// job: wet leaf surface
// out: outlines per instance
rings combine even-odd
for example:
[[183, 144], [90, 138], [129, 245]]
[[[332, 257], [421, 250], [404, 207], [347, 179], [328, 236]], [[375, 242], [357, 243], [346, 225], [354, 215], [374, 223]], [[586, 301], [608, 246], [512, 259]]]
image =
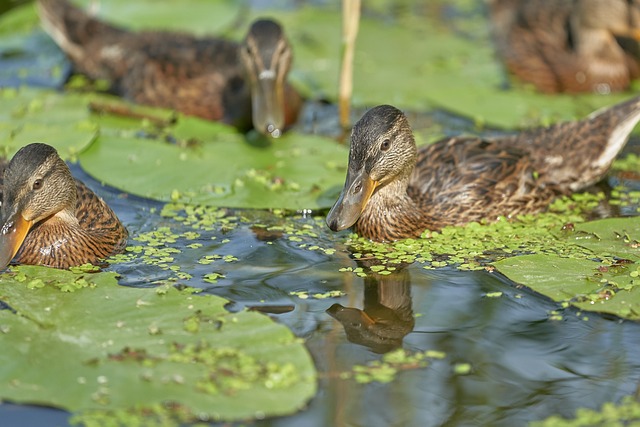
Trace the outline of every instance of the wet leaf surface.
[[607, 219], [576, 225], [575, 230], [567, 240], [593, 251], [593, 259], [576, 259], [562, 258], [556, 255], [540, 254], [520, 256], [506, 259], [493, 263], [499, 271], [515, 282], [526, 286], [559, 302], [567, 302], [585, 311], [596, 311], [636, 320], [640, 319], [640, 217]]
[[151, 140], [131, 137], [101, 135], [94, 144], [80, 155], [80, 164], [94, 177], [129, 193], [164, 201], [178, 201], [215, 206], [247, 208], [277, 208], [295, 210], [328, 208], [335, 202], [343, 184], [348, 151], [345, 147], [325, 138], [289, 133], [273, 143], [267, 142], [265, 146], [253, 146], [234, 133], [216, 131], [220, 125], [191, 120], [196, 126], [178, 123], [175, 135], [183, 139], [197, 139], [197, 144], [185, 147]]
[[166, 413], [177, 419], [242, 419], [287, 413], [300, 408], [315, 392], [315, 369], [307, 351], [285, 326], [276, 324], [266, 316], [245, 311], [231, 313], [223, 307], [228, 302], [220, 297], [195, 295], [187, 290], [179, 291], [173, 287], [153, 288], [131, 288], [118, 286], [114, 273], [76, 273], [39, 267], [23, 266], [0, 276], [0, 297], [12, 310], [0, 310], [1, 343], [0, 393], [2, 398], [15, 402], [52, 405], [81, 414], [99, 409], [103, 412], [127, 411], [140, 416], [162, 404]]
[[89, 120], [89, 113], [81, 96], [64, 94], [27, 88], [17, 89], [6, 88], [0, 90], [0, 100], [2, 104], [0, 111], [0, 135], [3, 139], [0, 143], [2, 156], [10, 158], [19, 148], [33, 142], [44, 142], [55, 147], [63, 159], [70, 160], [91, 143], [97, 134], [98, 127]]

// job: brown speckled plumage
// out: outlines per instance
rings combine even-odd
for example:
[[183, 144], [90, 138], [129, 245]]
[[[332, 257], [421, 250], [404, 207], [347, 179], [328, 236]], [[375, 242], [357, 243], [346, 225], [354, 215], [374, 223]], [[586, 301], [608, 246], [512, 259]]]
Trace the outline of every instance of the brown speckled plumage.
[[497, 53], [509, 71], [521, 81], [535, 85], [538, 90], [548, 93], [563, 92], [591, 92], [606, 93], [628, 89], [630, 81], [640, 76], [640, 60], [638, 39], [640, 34], [640, 0], [489, 0], [489, 8], [492, 27]]
[[[278, 136], [285, 127], [294, 124], [302, 101], [299, 95], [286, 81], [291, 61], [291, 51], [280, 25], [270, 20], [255, 21], [243, 43], [212, 37], [197, 38], [187, 34], [167, 32], [133, 32], [99, 21], [66, 0], [38, 0], [38, 7], [43, 27], [72, 61], [77, 71], [95, 79], [104, 79], [110, 82], [112, 92], [137, 103], [174, 109], [185, 114], [228, 123], [244, 130], [254, 127], [261, 132]], [[265, 76], [271, 72], [277, 81], [266, 89], [268, 93], [260, 94], [261, 87], [254, 85], [263, 71], [261, 83]], [[264, 102], [258, 98], [262, 95], [273, 97], [274, 101]], [[269, 124], [279, 131], [275, 134], [269, 130]]]
[[615, 157], [624, 146], [631, 131], [640, 119], [640, 97], [595, 113], [583, 120], [529, 130], [516, 135], [496, 138], [453, 137], [416, 149], [411, 129], [404, 113], [391, 106], [378, 106], [368, 111], [353, 129], [346, 182], [342, 193], [327, 217], [327, 224], [335, 232], [352, 226], [361, 236], [380, 241], [388, 241], [418, 236], [426, 229], [437, 230], [448, 225], [461, 225], [472, 221], [489, 220], [544, 210], [555, 197], [583, 189], [599, 181], [606, 173]]
[[[72, 177], [68, 168], [53, 148], [45, 144], [30, 144], [20, 150], [6, 167], [0, 189], [2, 196], [1, 218], [3, 227], [0, 235], [1, 269], [13, 258], [15, 262], [25, 264], [44, 265], [59, 268], [66, 268], [87, 263], [95, 263], [101, 259], [122, 251], [127, 242], [127, 231], [106, 203], [82, 183]], [[13, 237], [16, 233], [15, 226], [21, 216], [32, 223], [22, 242], [16, 241]]]

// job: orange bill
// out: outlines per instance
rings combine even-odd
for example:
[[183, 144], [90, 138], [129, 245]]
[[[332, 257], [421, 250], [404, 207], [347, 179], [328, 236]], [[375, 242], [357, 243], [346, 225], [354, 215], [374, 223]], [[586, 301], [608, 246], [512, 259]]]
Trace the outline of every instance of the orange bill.
[[365, 208], [374, 191], [378, 185], [378, 182], [372, 180], [363, 169], [356, 172], [349, 170], [347, 174], [345, 185], [338, 199], [327, 216], [326, 222], [330, 229], [334, 231], [339, 231], [351, 227], [358, 219]]
[[621, 37], [629, 38], [635, 40], [640, 40], [640, 29], [638, 28], [631, 28], [626, 30], [620, 31], [613, 31], [614, 36]]
[[13, 212], [7, 219], [0, 230], [0, 270], [6, 268], [20, 248], [24, 240], [32, 225], [32, 221], [28, 221], [18, 212]]

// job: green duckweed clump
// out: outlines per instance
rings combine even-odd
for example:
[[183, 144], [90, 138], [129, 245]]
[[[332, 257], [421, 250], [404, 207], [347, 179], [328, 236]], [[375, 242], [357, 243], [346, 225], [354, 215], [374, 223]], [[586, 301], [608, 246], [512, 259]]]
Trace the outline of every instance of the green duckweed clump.
[[568, 419], [555, 415], [550, 417], [545, 420], [531, 423], [530, 427], [624, 427], [640, 427], [640, 403], [632, 396], [625, 396], [619, 404], [611, 402], [606, 403], [598, 410], [583, 408], [577, 409], [574, 419]]
[[363, 384], [374, 382], [387, 383], [393, 381], [399, 372], [424, 368], [428, 365], [430, 360], [438, 360], [443, 359], [447, 356], [443, 352], [431, 350], [415, 352], [410, 352], [404, 349], [398, 349], [383, 355], [381, 359], [373, 361], [365, 365], [354, 365], [352, 371], [341, 374], [342, 379], [353, 379], [357, 382]]
[[[453, 266], [463, 270], [476, 270], [485, 268], [491, 263], [501, 259], [521, 254], [548, 253], [571, 258], [589, 258], [594, 256], [593, 252], [561, 238], [572, 231], [573, 224], [584, 222], [588, 213], [592, 211], [604, 198], [604, 193], [583, 193], [557, 199], [546, 213], [519, 216], [513, 219], [502, 217], [494, 222], [481, 223], [474, 222], [458, 227], [452, 226], [446, 227], [439, 231], [425, 231], [419, 239], [406, 239], [392, 243], [377, 243], [361, 238], [354, 234], [350, 235], [346, 243], [351, 248], [354, 259], [374, 259], [380, 262], [375, 268], [392, 272], [394, 265], [418, 262], [428, 269], [449, 266]], [[357, 274], [367, 274], [362, 270], [352, 269]]]

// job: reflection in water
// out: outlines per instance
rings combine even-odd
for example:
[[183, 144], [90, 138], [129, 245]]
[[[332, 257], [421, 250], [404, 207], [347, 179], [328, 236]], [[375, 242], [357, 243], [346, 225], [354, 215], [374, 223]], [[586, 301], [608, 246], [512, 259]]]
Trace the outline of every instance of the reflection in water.
[[[579, 313], [571, 309], [561, 311], [558, 305], [525, 290], [516, 289], [497, 274], [443, 270], [429, 272], [415, 264], [405, 269], [411, 276], [410, 285], [416, 326], [404, 339], [402, 346], [407, 352], [435, 350], [446, 353], [445, 359], [431, 362], [429, 368], [400, 372], [392, 383], [359, 384], [352, 380], [341, 379], [337, 373], [350, 371], [354, 365], [362, 365], [381, 358], [366, 348], [346, 340], [345, 334], [314, 336], [309, 339], [309, 344], [322, 368], [329, 372], [323, 388], [328, 392], [317, 397], [310, 409], [328, 425], [405, 426], [523, 426], [552, 414], [573, 417], [577, 407], [596, 408], [608, 401], [616, 401], [625, 395], [634, 393], [640, 376], [640, 324], [607, 320], [595, 314]], [[468, 363], [473, 367], [470, 375], [457, 375], [454, 368], [457, 363]], [[550, 314], [557, 310], [563, 319], [555, 320]], [[501, 293], [501, 297], [488, 297], [497, 293]]]
[[400, 347], [405, 336], [412, 331], [415, 323], [412, 308], [410, 275], [408, 270], [403, 268], [388, 275], [383, 275], [371, 273], [364, 279], [364, 310], [353, 307], [345, 307], [337, 303], [328, 308], [327, 313], [340, 322], [344, 328], [349, 341], [366, 346], [377, 353], [384, 353]]

